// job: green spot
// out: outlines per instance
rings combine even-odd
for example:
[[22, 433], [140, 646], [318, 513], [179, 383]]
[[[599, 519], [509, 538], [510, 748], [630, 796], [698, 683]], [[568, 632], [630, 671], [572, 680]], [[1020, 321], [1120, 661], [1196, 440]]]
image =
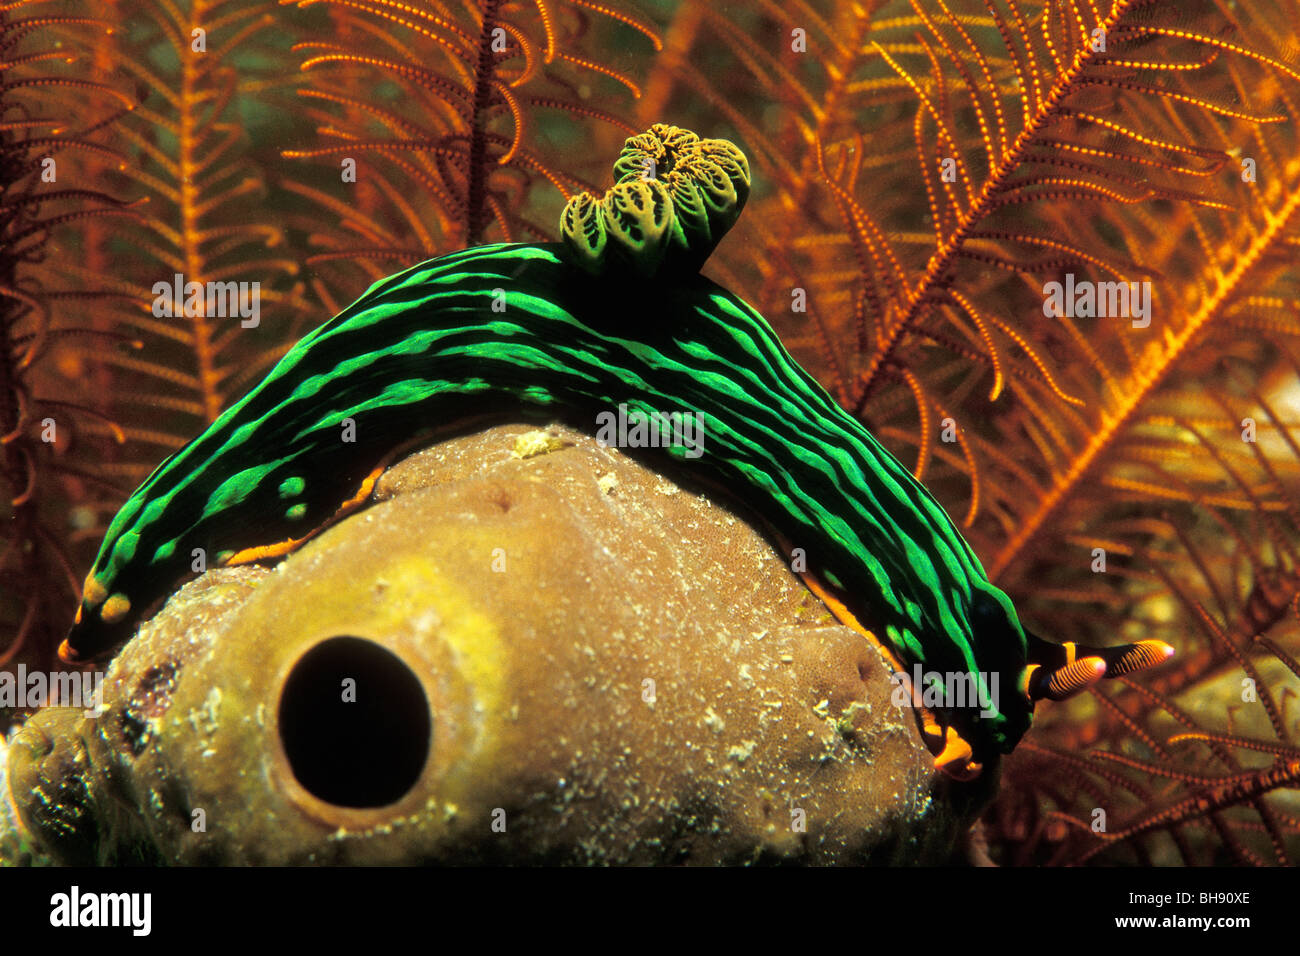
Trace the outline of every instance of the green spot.
[[236, 552], [230, 549], [217, 552], [216, 561], [219, 565], [224, 565], [233, 557]]
[[306, 515], [307, 507], [306, 503], [298, 503], [289, 508], [285, 513], [285, 518], [296, 521], [300, 520]]
[[121, 535], [116, 542], [113, 553], [115, 560], [121, 565], [128, 563], [133, 559], [139, 543], [140, 535], [139, 530], [133, 529]]
[[305, 480], [301, 477], [290, 477], [281, 483], [278, 489], [278, 492], [281, 499], [289, 499], [299, 496], [303, 491], [305, 487]]
[[273, 470], [274, 465], [262, 465], [244, 469], [222, 481], [210, 495], [202, 513], [206, 517], [220, 514], [240, 504], [256, 491], [259, 483], [267, 477], [267, 473]]

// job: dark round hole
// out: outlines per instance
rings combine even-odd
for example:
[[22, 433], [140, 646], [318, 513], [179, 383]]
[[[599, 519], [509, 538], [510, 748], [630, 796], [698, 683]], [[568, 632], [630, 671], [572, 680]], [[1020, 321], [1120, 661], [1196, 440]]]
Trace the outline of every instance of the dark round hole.
[[419, 679], [401, 659], [373, 641], [344, 635], [323, 641], [301, 657], [285, 681], [279, 704], [279, 731], [283, 748], [296, 779], [306, 790], [325, 802], [344, 807], [380, 807], [396, 802], [413, 787], [422, 773], [430, 747], [431, 712]]

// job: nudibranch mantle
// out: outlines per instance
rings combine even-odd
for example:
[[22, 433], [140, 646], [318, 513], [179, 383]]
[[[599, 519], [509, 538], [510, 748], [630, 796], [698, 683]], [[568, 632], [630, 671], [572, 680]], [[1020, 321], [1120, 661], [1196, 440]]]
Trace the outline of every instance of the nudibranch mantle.
[[[902, 662], [943, 674], [970, 675], [980, 704], [936, 706], [942, 763], [969, 766], [1012, 748], [1030, 725], [1034, 697], [1061, 696], [1103, 675], [1099, 657], [1074, 658], [1034, 682], [1027, 638], [1009, 598], [987, 579], [976, 556], [934, 497], [788, 353], [764, 318], [740, 298], [694, 272], [738, 214], [749, 187], [749, 168], [738, 148], [658, 125], [625, 148], [614, 190], [640, 182], [669, 205], [640, 207], [658, 225], [644, 228], [632, 219], [607, 232], [603, 253], [573, 241], [575, 223], [588, 222], [605, 201], [575, 196], [562, 221], [563, 244], [496, 244], [451, 253], [377, 282], [350, 307], [299, 341], [257, 386], [151, 474], [114, 517], [85, 586], [78, 618], [60, 652], [76, 661], [104, 653], [130, 637], [142, 615], [193, 570], [193, 554], [222, 564], [276, 557], [331, 520], [342, 503], [361, 503], [394, 451], [438, 425], [535, 406], [591, 424], [597, 414], [622, 406], [637, 414], [695, 413], [704, 426], [704, 454], [690, 459], [679, 446], [665, 449], [686, 471], [734, 493], [807, 557], [808, 581], [839, 615], [867, 623]], [[629, 181], [643, 155], [662, 158], [673, 154], [659, 180]], [[648, 237], [659, 227], [658, 245], [634, 244], [612, 253], [608, 235]], [[1116, 672], [1142, 665], [1131, 656], [1110, 660]], [[679, 217], [672, 197], [681, 194], [690, 207]], [[959, 727], [956, 750], [942, 732]]]

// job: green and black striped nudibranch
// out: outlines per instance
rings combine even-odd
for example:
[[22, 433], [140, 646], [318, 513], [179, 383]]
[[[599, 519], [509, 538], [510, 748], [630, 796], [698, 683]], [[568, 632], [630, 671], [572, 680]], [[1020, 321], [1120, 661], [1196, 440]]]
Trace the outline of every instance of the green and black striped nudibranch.
[[[693, 272], [732, 223], [748, 192], [749, 168], [738, 148], [658, 125], [629, 143], [615, 170], [619, 181], [601, 202], [577, 197], [564, 212], [562, 244], [501, 244], [471, 248], [423, 263], [376, 283], [352, 305], [298, 342], [262, 382], [150, 475], [115, 515], [86, 583], [78, 618], [60, 653], [76, 661], [104, 653], [131, 636], [141, 616], [188, 575], [196, 548], [218, 563], [278, 553], [277, 542], [301, 538], [330, 519], [392, 452], [432, 425], [529, 407], [587, 422], [620, 404], [639, 412], [693, 411], [708, 435], [703, 456], [686, 461], [681, 448], [666, 448], [690, 473], [733, 491], [807, 556], [808, 570], [837, 608], [861, 620], [904, 662], [941, 674], [970, 675], [994, 699], [992, 708], [941, 703], [934, 708], [945, 728], [955, 727], [980, 760], [1011, 749], [1029, 726], [1034, 697], [1061, 696], [1101, 676], [1164, 659], [1159, 647], [1139, 645], [1078, 658], [1074, 648], [1046, 645], [1040, 674], [1011, 600], [988, 580], [971, 549], [932, 495], [789, 355], [765, 319], [736, 295]], [[619, 199], [639, 183], [647, 186], [652, 203]], [[657, 178], [639, 177], [649, 155]], [[944, 760], [960, 762], [948, 740]]]

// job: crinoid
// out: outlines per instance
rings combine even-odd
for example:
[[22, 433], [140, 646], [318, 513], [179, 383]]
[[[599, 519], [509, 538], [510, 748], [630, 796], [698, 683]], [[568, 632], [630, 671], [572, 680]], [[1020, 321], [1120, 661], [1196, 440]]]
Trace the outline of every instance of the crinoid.
[[[590, 139], [611, 147], [636, 131], [618, 106], [641, 93], [635, 78], [608, 63], [615, 58], [584, 50], [596, 26], [602, 39], [649, 52], [662, 47], [657, 30], [628, 5], [574, 0], [486, 0], [444, 8], [377, 0], [364, 4], [317, 0], [293, 0], [300, 8], [316, 8], [328, 18], [331, 39], [312, 39], [297, 45], [308, 83], [299, 91], [325, 145], [287, 150], [285, 156], [331, 163], [328, 188], [301, 172], [293, 189], [342, 216], [341, 229], [317, 230], [311, 241], [327, 250], [312, 257], [311, 264], [346, 261], [360, 265], [371, 280], [435, 254], [493, 239], [506, 241], [554, 238], [553, 216], [575, 189], [598, 190], [583, 174], [601, 169]], [[332, 306], [345, 304], [353, 286], [343, 296], [318, 285], [317, 291]], [[533, 187], [545, 181], [555, 188], [554, 198], [535, 195]]]
[[[93, 514], [94, 501], [103, 502], [105, 487], [93, 464], [108, 443], [124, 441], [123, 431], [94, 399], [60, 390], [51, 378], [52, 359], [78, 346], [101, 350], [127, 336], [82, 314], [113, 297], [93, 268], [77, 268], [67, 249], [104, 232], [110, 221], [137, 215], [126, 203], [98, 187], [93, 172], [125, 160], [106, 143], [107, 135], [131, 108], [131, 101], [95, 76], [98, 51], [112, 25], [99, 17], [70, 15], [63, 4], [29, 0], [0, 7], [0, 164], [0, 474], [11, 511], [0, 542], [0, 614], [6, 619], [0, 645], [0, 666], [23, 654], [41, 664], [51, 661], [49, 641], [68, 622], [67, 599], [78, 592], [75, 524]], [[58, 506], [71, 486], [85, 502], [70, 522]], [[107, 487], [109, 507], [122, 489]]]

